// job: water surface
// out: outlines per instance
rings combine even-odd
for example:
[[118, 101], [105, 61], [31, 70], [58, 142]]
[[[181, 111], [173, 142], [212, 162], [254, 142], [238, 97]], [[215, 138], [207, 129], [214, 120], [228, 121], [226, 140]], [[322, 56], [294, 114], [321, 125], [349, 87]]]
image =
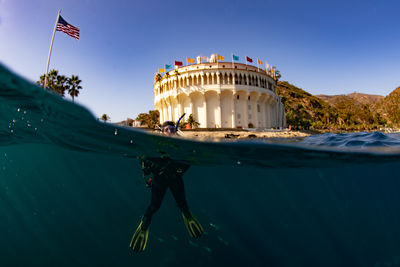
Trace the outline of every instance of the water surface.
[[[2, 266], [282, 266], [400, 266], [400, 199], [399, 192], [400, 146], [399, 135], [378, 133], [330, 134], [314, 136], [295, 143], [265, 142], [261, 140], [238, 142], [201, 142], [163, 137], [99, 122], [84, 108], [66, 101], [27, 82], [0, 66], [0, 259]], [[188, 202], [192, 211], [203, 225], [206, 232], [200, 239], [190, 239], [172, 196], [168, 193], [159, 212], [153, 217], [147, 250], [139, 255], [129, 249], [129, 242], [150, 200], [150, 191], [145, 186], [137, 156], [158, 156], [167, 152], [173, 159], [190, 161], [191, 167], [184, 177]]]

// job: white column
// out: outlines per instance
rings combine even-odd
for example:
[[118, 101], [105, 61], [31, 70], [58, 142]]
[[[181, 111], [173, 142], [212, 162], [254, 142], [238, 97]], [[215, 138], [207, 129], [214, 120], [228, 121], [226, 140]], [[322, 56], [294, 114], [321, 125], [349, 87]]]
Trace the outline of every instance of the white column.
[[182, 103], [180, 102], [179, 98], [177, 98], [178, 104], [178, 108], [179, 116], [182, 116], [184, 112]]
[[231, 122], [232, 128], [236, 128], [236, 115], [235, 102], [236, 94], [235, 96], [236, 92], [234, 90], [233, 93], [231, 101], [231, 107], [232, 115], [231, 113], [232, 124]]
[[163, 108], [163, 122], [160, 122], [163, 123], [165, 121], [169, 120], [168, 119], [168, 112], [167, 107], [165, 101], [163, 101], [163, 106], [162, 104]]
[[243, 107], [244, 104], [243, 117], [243, 126], [241, 127], [246, 128], [248, 128], [248, 101], [249, 103], [248, 98], [248, 92], [246, 92], [245, 96], [244, 94], [244, 99], [242, 101], [243, 105], [241, 106]]
[[191, 97], [189, 97], [190, 105], [190, 114], [188, 115], [192, 114], [194, 118], [195, 113], [194, 115], [193, 104]]
[[260, 112], [261, 116], [260, 121], [261, 119], [261, 126], [262, 128], [266, 128], [266, 124], [265, 107], [265, 99], [261, 99], [259, 102], [260, 108]]
[[203, 93], [203, 98], [204, 100], [203, 105], [204, 109], [203, 113], [204, 119], [204, 124], [202, 123], [201, 127], [206, 128], [207, 126], [207, 102], [206, 97]]
[[271, 124], [270, 107], [270, 96], [267, 96], [267, 97], [264, 103], [265, 111], [265, 120], [266, 128], [271, 128]]
[[277, 127], [277, 109], [276, 100], [275, 97], [272, 101], [272, 110], [273, 120], [272, 118], [273, 127]]
[[216, 122], [216, 126], [217, 128], [221, 128], [222, 126], [222, 116], [221, 107], [222, 109], [221, 104], [221, 98], [220, 94], [221, 93], [217, 94], [218, 99], [218, 103], [217, 112], [215, 120]]
[[256, 96], [253, 94], [254, 95], [250, 95], [250, 101], [252, 118], [251, 121], [254, 127], [257, 128], [259, 127], [258, 123], [258, 119], [257, 104], [258, 96]]
[[167, 102], [168, 116], [168, 120], [172, 121], [173, 120], [172, 111], [172, 103], [171, 105], [170, 101]]

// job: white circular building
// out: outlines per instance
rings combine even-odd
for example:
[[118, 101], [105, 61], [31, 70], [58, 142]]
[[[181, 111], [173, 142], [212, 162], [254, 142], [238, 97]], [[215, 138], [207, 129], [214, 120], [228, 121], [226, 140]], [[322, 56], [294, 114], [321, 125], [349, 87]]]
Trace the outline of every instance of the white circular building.
[[200, 63], [186, 66], [177, 68], [168, 72], [154, 84], [154, 106], [160, 113], [160, 122], [170, 120], [176, 122], [183, 113], [187, 114], [185, 121], [191, 113], [201, 128], [276, 128], [285, 126], [284, 108], [280, 97], [276, 95], [276, 82], [271, 75], [256, 67], [240, 63], [224, 62], [213, 62], [213, 56], [210, 63]]

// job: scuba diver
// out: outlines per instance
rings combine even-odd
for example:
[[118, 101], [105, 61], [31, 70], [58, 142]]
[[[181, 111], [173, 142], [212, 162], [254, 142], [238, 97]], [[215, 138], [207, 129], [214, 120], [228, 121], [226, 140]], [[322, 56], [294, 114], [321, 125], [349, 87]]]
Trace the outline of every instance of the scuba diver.
[[[199, 238], [204, 232], [203, 228], [199, 222], [190, 211], [186, 200], [182, 176], [188, 169], [190, 165], [181, 161], [173, 160], [167, 155], [163, 155], [160, 157], [153, 158], [149, 157], [141, 157], [140, 159], [144, 178], [145, 178], [147, 187], [151, 187], [152, 196], [151, 197], [151, 202], [142, 218], [140, 223], [135, 232], [130, 243], [130, 248], [137, 252], [141, 252], [145, 250], [148, 239], [150, 223], [153, 215], [160, 208], [167, 189], [169, 188], [175, 200], [177, 205], [181, 211], [184, 222], [189, 234], [193, 238]], [[169, 121], [163, 123], [162, 128], [163, 134], [169, 135], [173, 135], [177, 134], [179, 123], [185, 114], [183, 114], [175, 126], [173, 122]], [[145, 176], [152, 175], [152, 177], [147, 180]]]

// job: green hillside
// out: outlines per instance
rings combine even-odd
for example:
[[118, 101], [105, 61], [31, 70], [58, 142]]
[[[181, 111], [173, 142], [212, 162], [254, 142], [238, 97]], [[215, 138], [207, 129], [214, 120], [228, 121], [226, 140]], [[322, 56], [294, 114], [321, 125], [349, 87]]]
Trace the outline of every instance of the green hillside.
[[[392, 116], [395, 109], [395, 105], [389, 110], [385, 104], [381, 104], [381, 109], [375, 108], [379, 103], [365, 101], [365, 94], [359, 94], [364, 100], [358, 100], [356, 95], [352, 94], [351, 96], [345, 95], [335, 96], [333, 100], [331, 97], [326, 96], [330, 103], [299, 88], [285, 81], [278, 82], [277, 89], [277, 94], [281, 96], [285, 107], [287, 125], [300, 129], [318, 129], [341, 130], [369, 130], [378, 129], [385, 126], [388, 122], [388, 117]], [[399, 103], [400, 93], [399, 87], [398, 93], [390, 98], [391, 103]], [[382, 98], [373, 98], [378, 100]]]
[[384, 118], [386, 118], [391, 125], [398, 127], [400, 126], [400, 87], [398, 87], [387, 96], [379, 102], [378, 102], [376, 106], [377, 112], [380, 112]]

